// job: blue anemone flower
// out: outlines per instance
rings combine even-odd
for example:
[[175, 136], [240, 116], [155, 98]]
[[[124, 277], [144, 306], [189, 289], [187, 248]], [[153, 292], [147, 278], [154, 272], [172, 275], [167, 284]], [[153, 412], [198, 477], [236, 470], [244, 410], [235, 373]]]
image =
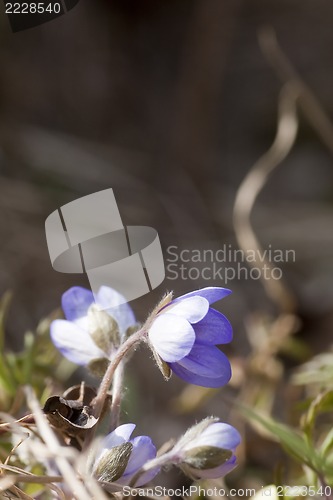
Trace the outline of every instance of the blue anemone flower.
[[229, 343], [232, 339], [232, 327], [227, 318], [221, 313], [210, 307], [211, 304], [229, 295], [231, 291], [221, 287], [207, 287], [186, 294], [173, 300], [160, 310], [148, 331], [149, 341], [153, 349], [177, 376], [190, 383], [201, 386], [213, 388], [224, 386], [231, 379], [231, 369], [229, 359], [216, 345]]
[[[185, 434], [183, 438], [177, 443], [171, 453], [178, 457], [178, 463], [184, 466], [184, 471], [189, 475], [193, 477], [206, 479], [223, 477], [237, 466], [237, 459], [235, 452], [241, 441], [241, 437], [238, 431], [232, 426], [226, 423], [214, 421], [212, 418], [208, 418], [191, 429], [192, 435], [196, 426], [199, 430], [200, 426], [206, 425], [204, 429], [191, 439], [188, 439], [191, 434]], [[212, 455], [216, 457], [214, 461], [217, 465], [213, 467], [207, 467], [207, 465], [200, 467], [195, 467], [194, 464], [200, 464], [194, 459], [199, 451], [200, 459], [204, 458], [203, 450], [206, 450], [208, 460], [212, 460]], [[219, 451], [220, 449], [221, 455], [219, 461]]]
[[[111, 316], [115, 320], [118, 326], [120, 340], [124, 335], [129, 327], [133, 327], [136, 323], [135, 317], [131, 308], [125, 301], [124, 297], [116, 291], [106, 286], [102, 286], [97, 295], [95, 303], [93, 294], [90, 290], [80, 287], [73, 287], [66, 291], [62, 296], [62, 307], [66, 320], [56, 320], [52, 322], [50, 331], [51, 339], [55, 345], [65, 357], [74, 363], [81, 365], [88, 365], [93, 359], [108, 358], [110, 354], [103, 350], [96, 344], [92, 335], [97, 328], [103, 328], [107, 334], [109, 330], [109, 326], [108, 322], [111, 321]], [[95, 304], [99, 314], [95, 315], [92, 308]]]
[[[102, 439], [96, 454], [92, 472], [98, 480], [103, 481], [112, 482], [113, 481], [120, 485], [129, 485], [145, 463], [156, 457], [156, 448], [149, 436], [140, 436], [130, 439], [136, 425], [128, 423], [121, 425]], [[152, 480], [160, 470], [160, 467], [155, 467], [137, 477], [134, 486], [141, 486]], [[130, 453], [124, 454], [122, 449], [128, 442], [130, 445]]]

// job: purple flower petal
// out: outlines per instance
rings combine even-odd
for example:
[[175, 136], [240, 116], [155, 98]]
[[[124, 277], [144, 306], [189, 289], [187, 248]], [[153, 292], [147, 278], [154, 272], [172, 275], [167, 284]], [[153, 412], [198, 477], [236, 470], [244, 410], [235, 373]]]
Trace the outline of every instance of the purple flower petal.
[[[134, 474], [148, 461], [156, 457], [156, 449], [151, 439], [147, 436], [138, 436], [130, 441], [133, 445], [132, 453], [131, 454], [127, 466], [123, 475], [117, 482], [120, 484], [129, 484]], [[140, 486], [148, 482], [154, 478], [158, 472], [159, 472], [160, 468], [155, 468], [141, 475], [135, 484], [135, 486]]]
[[216, 378], [207, 377], [201, 376], [187, 370], [176, 363], [172, 363], [170, 366], [172, 370], [178, 377], [187, 382], [191, 384], [209, 388], [218, 388], [222, 387], [227, 384], [230, 379], [231, 375], [227, 376], [223, 376]]
[[135, 484], [135, 487], [138, 487], [143, 485], [151, 481], [160, 471], [160, 467], [156, 467], [142, 474]]
[[156, 449], [150, 437], [146, 436], [138, 436], [130, 441], [133, 445], [133, 449], [128, 463], [124, 474], [133, 474], [139, 469], [149, 460], [153, 459], [156, 455]]
[[64, 312], [65, 316], [68, 321], [74, 321], [87, 315], [88, 307], [94, 302], [94, 298], [92, 292], [82, 287], [73, 287], [68, 290], [62, 295], [62, 308]]
[[64, 320], [56, 320], [51, 323], [50, 333], [53, 343], [61, 352], [65, 357], [74, 363], [81, 365], [86, 365], [93, 359], [101, 358], [105, 357], [105, 353], [100, 349], [96, 345], [87, 331], [81, 328], [74, 323]]
[[223, 449], [234, 450], [239, 445], [241, 441], [241, 437], [238, 431], [232, 426], [228, 424], [221, 422], [216, 422], [207, 427], [202, 432], [193, 442], [184, 447], [185, 450], [194, 447], [209, 446], [218, 447]]
[[132, 309], [128, 304], [123, 296], [115, 290], [111, 288], [106, 286], [102, 286], [97, 294], [97, 302], [99, 306], [115, 319], [118, 325], [121, 334], [125, 333], [128, 328], [136, 324], [135, 316]]
[[211, 304], [217, 301], [222, 299], [232, 293], [232, 291], [228, 289], [220, 287], [206, 287], [204, 288], [190, 292], [175, 299], [174, 299], [173, 303], [179, 301], [189, 297], [198, 296], [203, 297]]
[[[103, 439], [95, 459], [93, 470], [96, 470], [100, 461], [112, 448], [120, 445], [126, 442], [130, 442], [133, 446], [126, 468], [123, 474], [116, 482], [121, 485], [129, 485], [133, 477], [146, 462], [156, 457], [156, 449], [151, 439], [147, 436], [139, 436], [130, 440], [131, 435], [135, 428], [135, 424], [125, 424], [118, 427]], [[160, 468], [155, 468], [141, 475], [134, 486], [140, 486], [150, 481], [159, 472]]]
[[194, 345], [189, 355], [178, 361], [177, 364], [190, 371], [198, 375], [206, 377], [217, 378], [223, 376], [229, 376], [230, 372], [230, 364], [228, 359], [224, 353], [214, 346], [200, 345], [194, 344]]
[[206, 316], [200, 321], [194, 325], [194, 329], [196, 334], [196, 343], [200, 344], [213, 345], [224, 344], [229, 343], [232, 339], [233, 334], [231, 325], [227, 318], [222, 314], [214, 309], [210, 308]]
[[167, 362], [174, 362], [186, 356], [191, 350], [195, 340], [195, 333], [189, 322], [185, 319], [169, 313], [163, 313], [155, 319], [148, 333], [150, 341], [154, 348], [163, 360]]
[[[209, 346], [199, 346], [195, 345], [192, 350], [189, 356], [175, 363], [169, 363], [172, 370], [177, 376], [190, 383], [196, 385], [213, 388], [221, 387], [227, 384], [231, 377], [231, 367], [228, 359], [218, 348]], [[195, 348], [194, 357], [192, 357], [192, 352]]]
[[196, 323], [201, 320], [205, 317], [208, 311], [209, 307], [209, 303], [205, 298], [197, 296], [193, 296], [188, 298], [177, 301], [177, 300], [170, 303], [166, 308], [166, 312], [187, 319], [191, 324]]
[[114, 447], [122, 444], [129, 441], [132, 434], [136, 426], [135, 424], [130, 423], [124, 424], [119, 426], [112, 432], [106, 436], [103, 440], [101, 444], [103, 449], [110, 449]]

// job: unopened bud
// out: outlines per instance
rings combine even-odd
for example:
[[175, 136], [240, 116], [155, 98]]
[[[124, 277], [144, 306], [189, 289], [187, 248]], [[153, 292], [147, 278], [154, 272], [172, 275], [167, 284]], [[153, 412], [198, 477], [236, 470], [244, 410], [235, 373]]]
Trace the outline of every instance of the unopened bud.
[[236, 466], [236, 457], [234, 454], [235, 448], [240, 444], [240, 436], [237, 430], [230, 425], [220, 422], [215, 418], [209, 417], [192, 427], [181, 437], [172, 450], [166, 453], [166, 457], [169, 461], [182, 469], [185, 474], [194, 479], [203, 478], [212, 478], [223, 477]]
[[120, 344], [120, 338], [118, 325], [114, 318], [112, 318], [109, 314], [102, 310], [99, 310], [97, 306], [93, 304], [88, 311], [89, 330], [96, 345], [101, 349], [109, 356], [112, 352], [114, 350], [118, 348]]
[[98, 462], [98, 464], [94, 473], [95, 476], [98, 480], [108, 482], [114, 482], [122, 476], [126, 469], [133, 447], [133, 446], [129, 441], [120, 445], [116, 446], [111, 449], [106, 451], [101, 457]]
[[230, 459], [232, 455], [232, 451], [216, 447], [210, 446], [203, 446], [194, 448], [184, 454], [184, 462], [192, 467], [202, 470], [215, 468], [221, 465]]

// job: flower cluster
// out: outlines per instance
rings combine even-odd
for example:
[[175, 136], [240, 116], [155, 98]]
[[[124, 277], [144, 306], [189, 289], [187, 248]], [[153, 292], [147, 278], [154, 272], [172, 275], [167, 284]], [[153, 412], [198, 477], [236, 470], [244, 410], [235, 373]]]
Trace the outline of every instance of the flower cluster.
[[[232, 340], [232, 327], [226, 317], [221, 313], [210, 307], [211, 304], [231, 294], [230, 290], [216, 287], [208, 287], [182, 296], [173, 300], [157, 312], [146, 332], [142, 333], [142, 340], [147, 340], [153, 350], [170, 368], [174, 373], [187, 382], [201, 386], [215, 388], [225, 385], [231, 376], [230, 360], [215, 346], [228, 343]], [[51, 337], [55, 345], [70, 361], [82, 365], [87, 365], [97, 359], [111, 359], [116, 343], [108, 333], [118, 329], [121, 339], [128, 329], [135, 326], [136, 322], [133, 311], [118, 292], [107, 287], [101, 287], [95, 304], [92, 292], [80, 287], [73, 287], [63, 294], [62, 305], [66, 320], [55, 320], [51, 326]], [[106, 304], [113, 304], [112, 308], [103, 309]]]
[[[122, 373], [127, 352], [140, 342], [146, 343], [153, 353], [159, 368], [167, 380], [173, 373], [185, 381], [202, 387], [217, 388], [227, 384], [231, 376], [231, 367], [228, 359], [218, 346], [232, 341], [232, 328], [228, 320], [223, 314], [210, 306], [232, 292], [222, 287], [209, 287], [188, 293], [172, 300], [171, 294], [167, 295], [154, 310], [142, 326], [138, 325], [132, 310], [119, 293], [108, 287], [101, 287], [95, 301], [92, 292], [80, 287], [73, 287], [63, 294], [62, 303], [65, 319], [52, 321], [50, 333], [53, 342], [65, 357], [74, 363], [92, 368], [98, 365], [102, 380], [96, 396], [86, 406], [77, 399], [75, 403], [80, 410], [75, 416], [80, 422], [82, 415], [87, 415], [96, 428], [106, 403], [109, 386], [113, 385], [113, 398], [110, 410], [117, 425], [112, 426], [113, 430], [100, 442], [90, 471], [99, 482], [133, 486], [140, 486], [152, 480], [164, 465], [173, 464], [179, 467], [192, 479], [222, 477], [236, 466], [235, 448], [240, 444], [240, 437], [236, 429], [211, 417], [189, 429], [170, 451], [156, 458], [156, 449], [149, 436], [141, 436], [131, 439], [135, 424], [118, 425], [118, 419], [121, 396]], [[68, 404], [64, 398], [52, 397], [47, 406], [47, 415], [52, 423], [67, 420]]]

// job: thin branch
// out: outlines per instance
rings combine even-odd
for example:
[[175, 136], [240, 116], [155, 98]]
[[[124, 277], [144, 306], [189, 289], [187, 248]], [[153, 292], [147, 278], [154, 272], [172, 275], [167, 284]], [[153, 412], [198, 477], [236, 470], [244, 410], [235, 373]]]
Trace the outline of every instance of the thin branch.
[[109, 432], [113, 431], [119, 424], [119, 419], [120, 415], [121, 405], [123, 390], [123, 386], [125, 366], [125, 360], [123, 359], [119, 364], [116, 370], [115, 370], [112, 388], [111, 416], [111, 420], [109, 430]]
[[137, 344], [141, 341], [145, 332], [145, 328], [143, 327], [128, 338], [126, 342], [121, 345], [112, 361], [110, 363], [106, 371], [99, 388], [97, 396], [94, 399], [91, 404], [94, 409], [94, 415], [97, 419], [100, 417], [106, 398], [108, 394], [113, 377], [116, 370], [119, 364], [127, 353]]
[[297, 95], [297, 104], [303, 112], [306, 118], [327, 148], [333, 155], [333, 125], [332, 121], [310, 88], [306, 85], [281, 48], [277, 40], [274, 30], [270, 26], [259, 30], [259, 43], [262, 51], [271, 65], [274, 69], [281, 80], [285, 83], [292, 83]]
[[[263, 254], [262, 250], [251, 223], [250, 218], [253, 207], [258, 195], [265, 185], [270, 175], [274, 170], [287, 156], [294, 145], [297, 134], [298, 124], [296, 112], [296, 105], [297, 91], [293, 84], [286, 84], [282, 90], [279, 98], [277, 132], [273, 143], [266, 153], [256, 162], [241, 184], [237, 192], [234, 206], [233, 219], [236, 236], [240, 247], [246, 252], [249, 249], [254, 249], [255, 261], [250, 263], [255, 267], [260, 268], [264, 271], [266, 265], [266, 269], [271, 269], [271, 265], [265, 258], [262, 262], [258, 257]], [[285, 312], [292, 312], [295, 308], [295, 299], [291, 293], [281, 280], [274, 280], [271, 273], [264, 273], [271, 277], [262, 280], [267, 293], [276, 304]]]
[[[91, 497], [82, 483], [78, 478], [76, 472], [72, 466], [68, 458], [63, 454], [63, 450], [50, 426], [49, 426], [44, 414], [43, 414], [32, 390], [30, 387], [26, 387], [25, 391], [27, 396], [27, 400], [31, 410], [35, 418], [36, 425], [45, 444], [47, 444], [48, 448], [52, 455], [57, 466], [65, 481], [71, 490], [75, 498], [82, 500], [91, 500]], [[75, 459], [75, 449], [71, 450], [73, 457]]]

